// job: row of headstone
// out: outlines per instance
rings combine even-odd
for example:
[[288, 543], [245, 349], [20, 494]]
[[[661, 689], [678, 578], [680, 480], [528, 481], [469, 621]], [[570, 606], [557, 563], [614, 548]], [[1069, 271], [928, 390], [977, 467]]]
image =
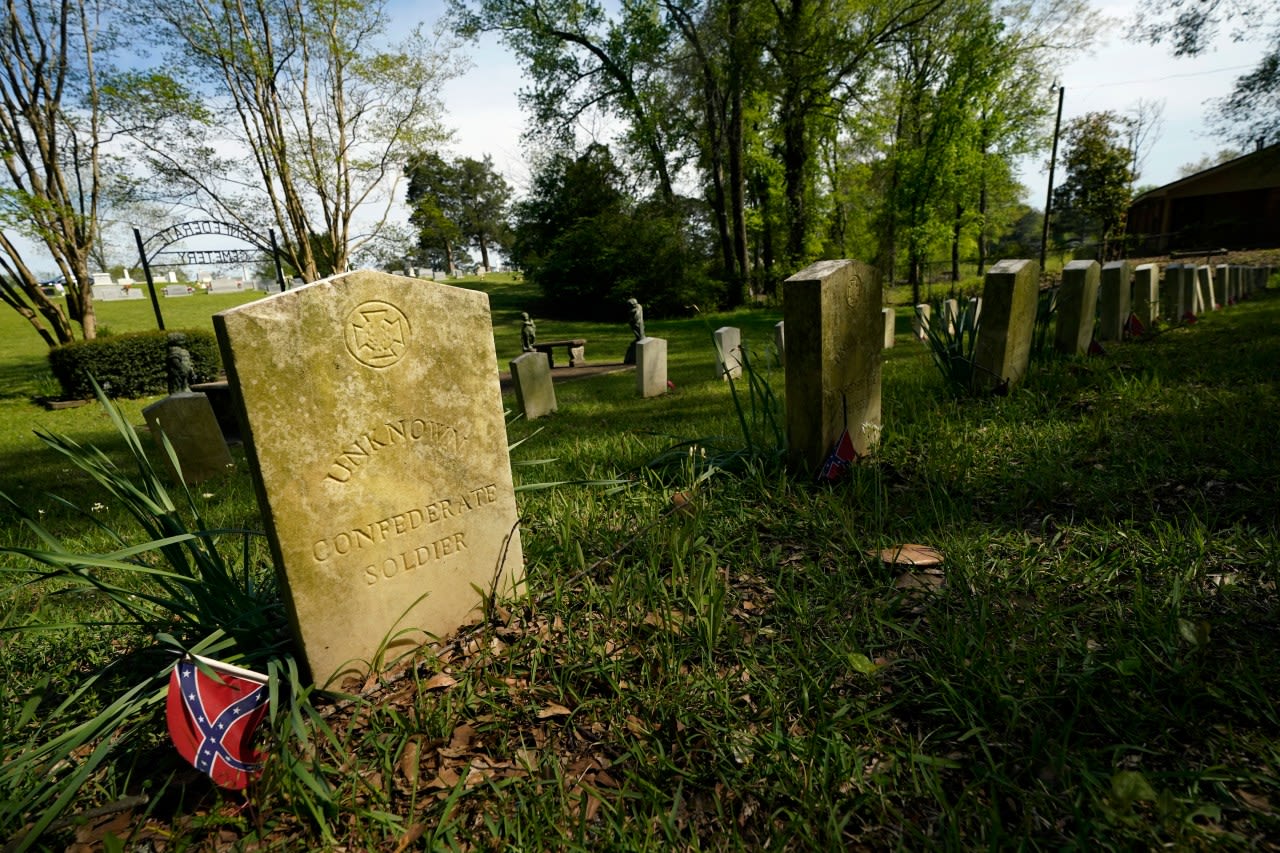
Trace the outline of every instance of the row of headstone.
[[1149, 328], [1160, 320], [1176, 323], [1234, 304], [1264, 287], [1270, 276], [1270, 268], [1221, 265], [1170, 264], [1165, 267], [1162, 283], [1159, 264], [1146, 264], [1133, 267], [1128, 260], [1113, 261], [1101, 266], [1096, 261], [1078, 260], [1066, 264], [1057, 297], [1056, 350], [1070, 354], [1086, 353], [1095, 337], [1102, 343], [1123, 340], [1130, 317], [1135, 317], [1143, 327]]
[[[953, 337], [960, 332], [961, 313], [959, 299], [950, 298], [943, 301], [940, 322], [947, 336]], [[932, 306], [924, 302], [915, 306], [912, 318], [912, 337], [919, 341], [927, 341], [932, 317]], [[884, 323], [883, 349], [894, 347], [896, 332], [896, 313], [892, 307], [882, 308]], [[978, 297], [969, 299], [969, 312], [966, 322], [976, 324], [977, 318], [981, 310], [982, 299]]]
[[[557, 411], [557, 403], [549, 361], [543, 352], [525, 352], [508, 363], [519, 411], [527, 419], [536, 419]], [[644, 335], [635, 342], [636, 390], [639, 397], [648, 398], [664, 395], [669, 389], [667, 378], [667, 340]], [[726, 326], [715, 330], [713, 334], [716, 354], [716, 377], [726, 381], [741, 378], [744, 362], [740, 328]], [[775, 325], [775, 345], [780, 355], [785, 351], [784, 321]]]

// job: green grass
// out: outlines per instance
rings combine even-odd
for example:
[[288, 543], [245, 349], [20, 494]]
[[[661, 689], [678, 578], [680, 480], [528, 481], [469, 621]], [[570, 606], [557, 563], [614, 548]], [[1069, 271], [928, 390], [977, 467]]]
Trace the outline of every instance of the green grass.
[[[728, 387], [714, 378], [709, 328], [738, 324], [765, 371], [776, 310], [648, 323], [650, 334], [669, 339], [673, 394], [641, 402], [628, 372], [557, 385], [558, 414], [510, 428], [514, 439], [543, 428], [513, 456], [554, 462], [515, 469], [522, 482], [627, 477], [629, 490], [581, 487], [519, 493], [531, 598], [499, 609], [365, 703], [333, 711], [310, 764], [332, 790], [331, 839], [304, 813], [278, 758], [244, 810], [185, 771], [153, 730], [141, 732], [134, 753], [94, 779], [73, 811], [147, 792], [150, 801], [123, 811], [116, 835], [207, 850], [232, 839], [269, 848], [661, 849], [1032, 848], [1115, 849], [1262, 848], [1280, 841], [1280, 595], [1280, 300], [1274, 293], [1098, 358], [1047, 360], [1009, 398], [957, 400], [948, 394], [900, 307], [898, 345], [885, 353], [883, 446], [842, 484], [815, 488], [761, 461], [738, 474], [701, 479], [695, 461], [654, 470], [645, 464], [682, 439], [713, 449], [742, 442]], [[34, 425], [115, 446], [96, 408], [46, 413], [29, 404], [30, 384], [0, 399], [2, 491], [20, 494], [85, 549], [103, 547], [97, 527], [40, 495], [55, 491], [88, 508], [96, 493], [18, 432]], [[18, 711], [31, 696], [47, 708], [81, 678], [149, 640], [114, 628], [64, 633], [12, 632], [0, 635], [0, 733], [17, 731]], [[23, 588], [3, 600], [0, 625], [82, 618], [102, 607], [92, 595]], [[210, 525], [257, 525], [244, 467], [196, 494]], [[539, 337], [588, 337], [588, 360], [618, 360], [630, 336], [622, 316], [616, 325], [564, 324], [538, 318]], [[489, 279], [500, 363], [515, 355], [528, 286]], [[899, 542], [929, 543], [947, 556], [940, 576], [889, 568], [871, 553]], [[36, 337], [26, 350], [0, 352], [0, 370], [39, 371]], [[105, 506], [88, 517], [127, 527], [119, 507]], [[0, 514], [0, 542], [29, 535]], [[443, 689], [428, 680], [442, 670], [457, 682]]]

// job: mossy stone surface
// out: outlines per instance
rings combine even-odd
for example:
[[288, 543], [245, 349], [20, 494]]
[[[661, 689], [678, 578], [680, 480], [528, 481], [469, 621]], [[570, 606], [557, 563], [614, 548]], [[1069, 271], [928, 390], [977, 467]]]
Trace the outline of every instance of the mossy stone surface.
[[512, 591], [522, 580], [522, 557], [488, 299], [483, 293], [381, 273], [362, 271], [335, 276], [215, 315], [215, 327], [246, 434], [245, 440], [266, 527], [301, 652], [317, 684], [365, 675], [381, 653], [383, 663], [431, 638], [449, 634], [481, 605], [480, 590]]

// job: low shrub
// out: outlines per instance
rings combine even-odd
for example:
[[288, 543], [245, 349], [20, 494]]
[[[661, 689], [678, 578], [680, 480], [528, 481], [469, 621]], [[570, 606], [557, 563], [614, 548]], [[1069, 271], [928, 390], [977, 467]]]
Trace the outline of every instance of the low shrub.
[[[168, 391], [166, 364], [169, 331], [154, 330], [101, 337], [59, 346], [49, 351], [50, 367], [66, 399], [87, 399], [95, 396], [90, 378], [94, 377], [110, 397], [134, 398]], [[190, 352], [197, 382], [214, 380], [222, 369], [215, 336], [208, 330], [177, 330], [186, 335], [186, 348]]]

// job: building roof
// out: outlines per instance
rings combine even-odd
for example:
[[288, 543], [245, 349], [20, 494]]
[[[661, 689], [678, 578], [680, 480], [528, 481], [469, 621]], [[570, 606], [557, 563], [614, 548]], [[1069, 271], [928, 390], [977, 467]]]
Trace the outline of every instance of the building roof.
[[[1194, 195], [1193, 189], [1197, 183], [1216, 180], [1233, 171], [1247, 171], [1255, 175], [1265, 171], [1273, 172], [1274, 182], [1280, 186], [1280, 142], [1238, 157], [1148, 191], [1134, 198], [1132, 204], [1136, 204], [1146, 199], [1172, 195]], [[1266, 165], [1273, 162], [1278, 165], [1272, 169], [1266, 169]]]

